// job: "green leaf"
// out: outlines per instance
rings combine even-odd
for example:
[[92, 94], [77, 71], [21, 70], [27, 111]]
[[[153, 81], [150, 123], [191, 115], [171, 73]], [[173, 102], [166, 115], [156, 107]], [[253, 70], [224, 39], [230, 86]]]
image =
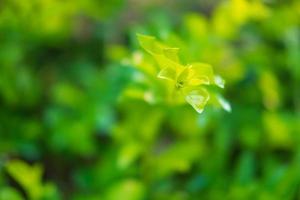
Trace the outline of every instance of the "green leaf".
[[172, 60], [168, 58], [164, 55], [153, 55], [153, 56], [158, 64], [159, 64], [160, 68], [163, 69], [167, 67], [171, 68], [175, 68], [173, 69], [176, 70], [176, 74], [178, 74], [183, 68], [184, 70], [184, 66], [179, 63], [175, 62]]
[[197, 79], [202, 80], [202, 83], [205, 84], [213, 84], [215, 83], [214, 74], [213, 70], [211, 65], [203, 63], [192, 63], [190, 66], [190, 79]]
[[20, 160], [14, 160], [10, 162], [6, 165], [6, 169], [10, 176], [15, 179], [24, 190], [31, 200], [40, 199], [45, 195], [44, 186], [42, 182], [42, 176], [43, 170], [41, 166], [37, 164], [32, 166], [31, 166], [24, 162]]
[[216, 85], [221, 88], [224, 88], [225, 84], [225, 80], [220, 76], [216, 75], [214, 81], [215, 85]]
[[124, 199], [126, 197], [125, 199], [129, 200], [136, 200], [145, 199], [146, 192], [146, 188], [143, 183], [137, 180], [131, 179], [125, 179], [115, 183], [106, 191], [103, 199], [110, 200], [115, 200]]
[[157, 41], [155, 37], [151, 36], [149, 36], [141, 34], [137, 34], [138, 39], [139, 43], [141, 46], [143, 48], [149, 53], [152, 55], [157, 54], [163, 54], [162, 47]]
[[139, 43], [142, 47], [144, 49], [155, 58], [156, 61], [159, 65], [161, 69], [163, 69], [167, 67], [175, 68], [177, 71], [177, 67], [178, 69], [182, 69], [184, 67], [179, 63], [178, 54], [179, 49], [177, 48], [171, 48], [158, 42], [155, 37], [139, 34], [137, 34], [138, 39]]
[[202, 113], [204, 109], [204, 108], [208, 101], [210, 97], [209, 98], [209, 93], [204, 88], [200, 88], [196, 90], [192, 90], [191, 93], [190, 91], [186, 97], [186, 101], [199, 113]]
[[13, 188], [9, 187], [2, 187], [0, 190], [0, 200], [23, 200], [23, 198], [19, 192]]
[[165, 67], [165, 68], [161, 70], [157, 76], [159, 78], [168, 80], [173, 81], [177, 80], [176, 79], [176, 70], [174, 68], [170, 67]]
[[189, 67], [184, 67], [184, 68], [179, 74], [177, 78], [177, 82], [179, 82], [186, 83], [189, 78], [190, 72]]
[[221, 107], [228, 112], [231, 112], [231, 106], [229, 102], [224, 98], [220, 95], [217, 95], [217, 99]]
[[163, 51], [164, 55], [169, 59], [175, 62], [179, 63], [179, 58], [178, 56], [179, 48], [164, 48]]
[[210, 95], [210, 102], [211, 104], [216, 106], [219, 107], [223, 108], [225, 111], [230, 112], [231, 112], [231, 106], [229, 102], [221, 95], [217, 93], [213, 92]]
[[24, 187], [24, 188], [33, 186], [40, 183], [42, 174], [42, 170], [41, 166], [37, 165], [31, 166], [28, 165], [24, 162], [17, 160], [13, 160], [15, 161], [11, 161], [7, 164], [6, 168], [8, 172], [20, 185]]

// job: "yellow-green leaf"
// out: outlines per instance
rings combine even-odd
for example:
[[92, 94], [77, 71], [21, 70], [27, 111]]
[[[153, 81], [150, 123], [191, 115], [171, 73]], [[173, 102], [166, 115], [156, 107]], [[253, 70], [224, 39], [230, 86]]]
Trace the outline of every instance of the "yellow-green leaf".
[[204, 83], [209, 84], [214, 84], [215, 82], [214, 77], [214, 73], [211, 65], [203, 63], [192, 63], [190, 66], [190, 78], [202, 80], [203, 80], [207, 81]]
[[161, 45], [157, 42], [155, 37], [151, 36], [144, 35], [140, 34], [137, 34], [138, 40], [140, 45], [149, 53], [153, 55], [154, 54], [161, 54], [163, 53], [162, 49], [162, 45]]
[[225, 84], [225, 80], [221, 77], [217, 75], [217, 77], [216, 75], [214, 81], [215, 85], [216, 85], [221, 88], [224, 88]]
[[184, 67], [179, 74], [177, 78], [177, 82], [179, 82], [186, 83], [189, 78], [190, 74], [189, 66], [185, 67]]
[[167, 68], [165, 67], [174, 68], [175, 71], [176, 69], [176, 73], [177, 73], [185, 67], [183, 66], [179, 63], [175, 62], [172, 60], [163, 55], [153, 55], [153, 56], [160, 67], [162, 69]]
[[199, 113], [202, 113], [204, 109], [204, 108], [207, 103], [209, 99], [209, 94], [204, 88], [200, 88], [196, 90], [192, 90], [191, 93], [190, 91], [186, 97], [186, 101]]
[[228, 112], [231, 112], [231, 106], [229, 102], [224, 98], [220, 95], [217, 95], [217, 99], [221, 107]]
[[169, 59], [175, 62], [179, 63], [178, 52], [179, 52], [179, 48], [164, 48], [163, 51], [164, 55]]
[[174, 68], [170, 67], [165, 67], [165, 68], [161, 70], [157, 76], [159, 78], [168, 80], [175, 81], [176, 79], [176, 70]]

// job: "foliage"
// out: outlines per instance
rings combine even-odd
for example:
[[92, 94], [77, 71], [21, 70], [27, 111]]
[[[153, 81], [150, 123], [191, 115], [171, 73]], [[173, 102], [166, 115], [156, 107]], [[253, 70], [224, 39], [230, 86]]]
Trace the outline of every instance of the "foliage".
[[21, 161], [15, 160], [11, 160], [7, 165], [7, 170], [10, 175], [22, 186], [26, 193], [29, 198], [34, 200], [37, 199], [57, 199], [56, 190], [53, 185], [48, 184], [44, 185], [41, 183], [42, 175], [42, 170], [41, 166], [37, 165], [32, 166], [32, 167]]
[[[224, 80], [219, 76], [215, 76], [212, 68], [209, 64], [203, 63], [192, 63], [185, 66], [180, 63], [178, 55], [179, 48], [169, 47], [159, 42], [153, 37], [139, 34], [138, 37], [141, 46], [149, 53], [154, 57], [159, 66], [158, 72], [156, 73], [158, 78], [163, 79], [170, 81], [170, 83], [165, 86], [167, 92], [165, 99], [167, 99], [168, 103], [185, 100], [192, 105], [195, 110], [199, 113], [202, 113], [203, 110], [208, 101], [212, 99], [213, 100], [221, 105], [225, 101], [217, 96], [219, 95], [210, 95], [208, 91], [204, 86], [216, 85], [224, 89]], [[146, 68], [150, 66], [138, 66], [141, 68]], [[223, 106], [229, 110], [230, 110], [230, 106]], [[230, 105], [227, 102], [226, 105]]]
[[[180, 0], [148, 1], [124, 0], [98, 1], [90, 0], [64, 1], [52, 0], [27, 2], [12, 0], [4, 0], [0, 8], [0, 200], [33, 200], [52, 199], [92, 200], [96, 199], [113, 200], [125, 199], [130, 200], [186, 200], [201, 199], [224, 200], [257, 199], [264, 200], [299, 199], [300, 174], [299, 170], [300, 118], [300, 54], [300, 4], [299, 0], [275, 1], [251, 0], [205, 1]], [[224, 80], [219, 77], [226, 79], [226, 87], [222, 89]]]

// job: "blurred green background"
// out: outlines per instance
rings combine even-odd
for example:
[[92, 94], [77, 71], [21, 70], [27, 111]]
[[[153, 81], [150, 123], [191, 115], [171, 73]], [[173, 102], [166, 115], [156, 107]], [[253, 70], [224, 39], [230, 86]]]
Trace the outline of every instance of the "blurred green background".
[[[58, 200], [62, 199], [81, 200], [216, 200], [295, 200], [300, 198], [300, 0], [294, 0], [132, 0], [0, 0], [0, 200]], [[228, 113], [212, 106], [207, 106], [202, 114], [198, 114], [190, 105], [171, 105], [156, 102], [157, 83], [147, 80], [147, 72], [152, 67], [144, 64], [145, 71], [139, 70], [131, 60], [137, 61], [143, 53], [137, 42], [136, 33], [152, 34], [170, 46], [179, 47], [181, 59], [185, 62], [201, 61], [213, 65], [214, 71], [227, 81], [223, 94], [232, 105], [232, 112]]]

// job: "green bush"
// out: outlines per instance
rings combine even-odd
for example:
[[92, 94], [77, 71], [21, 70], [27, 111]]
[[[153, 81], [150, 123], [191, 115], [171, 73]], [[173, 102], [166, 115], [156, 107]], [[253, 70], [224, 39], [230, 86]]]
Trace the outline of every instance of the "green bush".
[[0, 200], [58, 200], [62, 199], [83, 200], [145, 200], [196, 200], [200, 199], [215, 200], [242, 200], [253, 199], [266, 200], [299, 199], [300, 171], [300, 65], [300, 0], [277, 1], [273, 0], [182, 1], [90, 0], [60, 0], [30, 1], [4, 0], [0, 6], [0, 191]]

